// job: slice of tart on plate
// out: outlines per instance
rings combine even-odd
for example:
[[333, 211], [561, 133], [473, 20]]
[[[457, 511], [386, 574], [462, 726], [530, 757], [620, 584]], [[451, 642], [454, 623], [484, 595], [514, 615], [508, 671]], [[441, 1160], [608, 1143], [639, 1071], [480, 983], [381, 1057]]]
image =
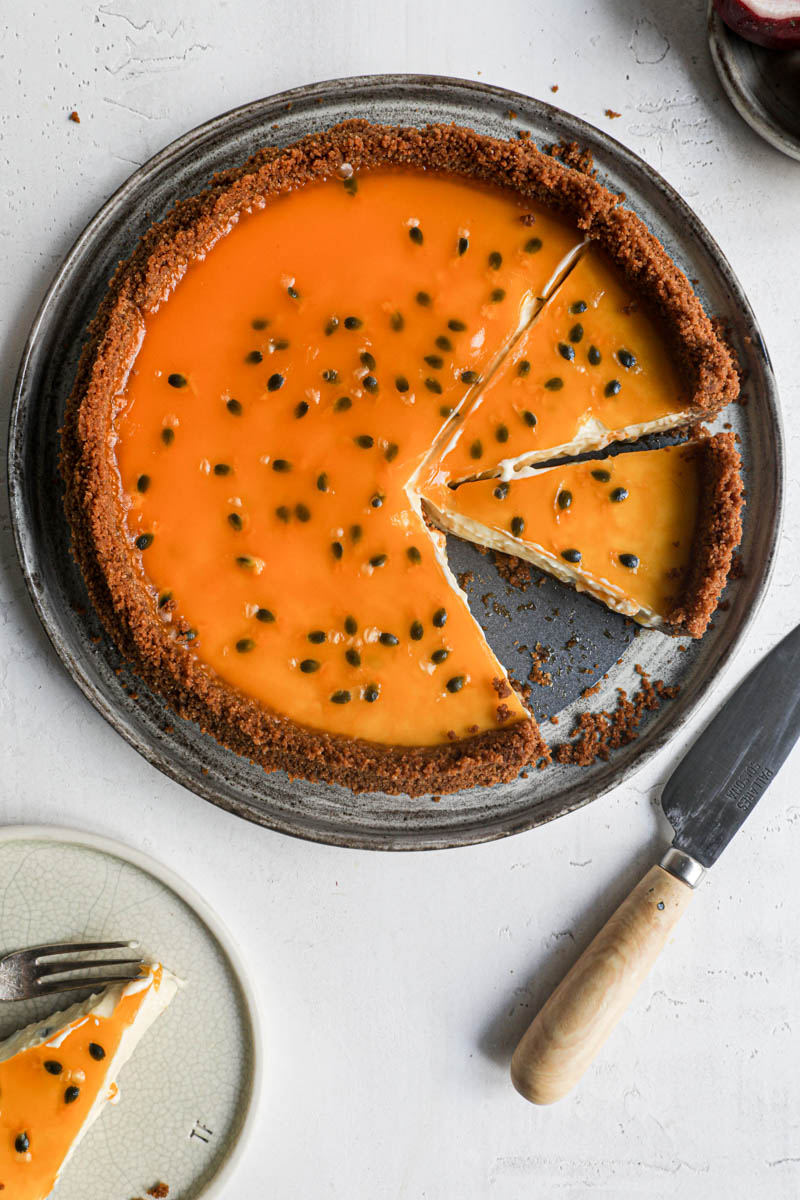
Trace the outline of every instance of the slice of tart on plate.
[[640, 623], [675, 634], [701, 637], [717, 604], [730, 567], [732, 553], [741, 537], [742, 488], [733, 434], [722, 434], [660, 449], [624, 452], [604, 459], [573, 462], [504, 477], [469, 481], [455, 488], [440, 484], [424, 497], [429, 516], [437, 525], [463, 538], [525, 560]]
[[493, 472], [499, 459], [515, 470], [534, 463], [602, 448], [614, 441], [626, 441], [712, 417], [736, 392], [736, 378], [709, 323], [679, 272], [664, 296], [650, 290], [655, 281], [635, 277], [635, 265], [642, 248], [636, 245], [636, 228], [617, 221], [613, 229], [632, 240], [618, 249], [627, 270], [634, 274], [635, 286], [596, 244], [582, 255], [547, 302], [539, 309], [511, 352], [498, 367], [451, 438], [435, 470], [453, 481]]
[[108, 1103], [118, 1102], [117, 1075], [145, 1033], [171, 1002], [181, 984], [178, 978], [160, 964], [149, 964], [138, 979], [113, 986], [42, 1021], [33, 1022], [0, 1043], [0, 1184], [10, 1200], [41, 1200], [50, 1195], [62, 1171], [80, 1141]]

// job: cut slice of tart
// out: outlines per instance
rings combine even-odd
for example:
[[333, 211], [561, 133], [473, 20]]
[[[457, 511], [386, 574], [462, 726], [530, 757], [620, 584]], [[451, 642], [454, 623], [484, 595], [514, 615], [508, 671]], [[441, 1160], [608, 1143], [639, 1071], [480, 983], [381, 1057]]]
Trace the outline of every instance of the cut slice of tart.
[[695, 637], [702, 636], [724, 586], [733, 551], [740, 539], [742, 496], [739, 461], [732, 434], [721, 435], [655, 450], [626, 452], [606, 459], [567, 463], [514, 476], [466, 482], [454, 489], [442, 484], [425, 495], [429, 515], [440, 527], [468, 540], [526, 560], [644, 625]]
[[160, 964], [150, 964], [139, 979], [116, 985], [43, 1021], [31, 1023], [0, 1044], [0, 1184], [6, 1196], [19, 1200], [41, 1200], [50, 1195], [62, 1171], [81, 1139], [106, 1105], [118, 1101], [117, 1075], [144, 1034], [175, 996], [181, 981]]
[[[668, 321], [656, 319], [645, 298], [597, 246], [592, 246], [579, 260], [484, 387], [474, 406], [455, 432], [436, 469], [452, 481], [493, 472], [500, 459], [514, 471], [535, 462], [599, 449], [614, 441], [626, 441], [711, 416], [727, 396], [729, 366], [723, 359], [721, 384], [715, 396], [699, 385], [696, 371], [679, 370], [681, 359], [672, 351]], [[706, 320], [694, 317], [695, 336], [712, 346], [717, 340]], [[676, 302], [688, 299], [678, 293]]]

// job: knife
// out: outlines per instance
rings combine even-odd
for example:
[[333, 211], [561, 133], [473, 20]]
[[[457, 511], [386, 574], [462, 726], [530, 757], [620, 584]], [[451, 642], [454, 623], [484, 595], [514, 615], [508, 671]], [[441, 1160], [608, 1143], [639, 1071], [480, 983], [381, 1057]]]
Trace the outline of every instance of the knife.
[[661, 797], [661, 806], [675, 833], [672, 845], [614, 913], [542, 1007], [515, 1050], [511, 1065], [512, 1082], [521, 1095], [535, 1104], [549, 1104], [563, 1097], [579, 1080], [617, 1024], [666, 943], [706, 870], [711, 867], [753, 810], [800, 735], [800, 626], [796, 627], [755, 667], [701, 734], [669, 778]]

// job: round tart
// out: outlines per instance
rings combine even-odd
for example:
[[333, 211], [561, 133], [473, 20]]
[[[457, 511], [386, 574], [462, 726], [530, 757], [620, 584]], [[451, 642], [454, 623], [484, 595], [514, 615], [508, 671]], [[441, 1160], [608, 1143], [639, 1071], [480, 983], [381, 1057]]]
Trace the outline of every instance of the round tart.
[[[118, 646], [149, 686], [228, 747], [270, 768], [363, 790], [442, 792], [511, 779], [546, 749], [535, 723], [495, 658], [447, 566], [443, 542], [421, 500], [433, 488], [518, 469], [555, 451], [565, 455], [712, 417], [738, 392], [734, 365], [686, 280], [642, 223], [589, 175], [565, 166], [523, 141], [503, 142], [454, 127], [399, 129], [352, 121], [283, 150], [262, 150], [242, 167], [215, 178], [207, 192], [178, 204], [119, 268], [89, 334], [64, 422], [62, 463], [73, 546], [95, 606]], [[705, 610], [713, 610], [730, 562], [736, 520], [714, 533], [715, 579], [687, 567], [687, 578], [703, 579]], [[575, 273], [593, 310], [562, 334], [566, 287]], [[571, 404], [569, 422], [546, 413], [548, 398]], [[554, 389], [551, 355], [575, 374]], [[569, 337], [593, 318], [597, 339]]]

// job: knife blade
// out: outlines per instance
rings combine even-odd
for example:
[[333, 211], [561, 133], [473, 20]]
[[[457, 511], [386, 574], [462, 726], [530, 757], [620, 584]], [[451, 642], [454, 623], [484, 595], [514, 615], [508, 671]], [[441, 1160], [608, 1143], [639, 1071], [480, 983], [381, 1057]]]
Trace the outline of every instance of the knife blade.
[[511, 1066], [512, 1082], [523, 1097], [537, 1104], [549, 1104], [565, 1095], [584, 1073], [623, 1014], [669, 938], [706, 869], [714, 864], [766, 791], [800, 735], [800, 626], [796, 627], [750, 672], [688, 751], [666, 783], [661, 796], [662, 809], [674, 829], [674, 841], [658, 865], [654, 865], [606, 923], [543, 1006], [514, 1051]]
[[712, 866], [751, 812], [779, 770], [800, 735], [800, 625], [769, 652], [738, 687], [677, 766], [662, 791], [661, 806], [674, 831], [673, 847], [708, 868]]

